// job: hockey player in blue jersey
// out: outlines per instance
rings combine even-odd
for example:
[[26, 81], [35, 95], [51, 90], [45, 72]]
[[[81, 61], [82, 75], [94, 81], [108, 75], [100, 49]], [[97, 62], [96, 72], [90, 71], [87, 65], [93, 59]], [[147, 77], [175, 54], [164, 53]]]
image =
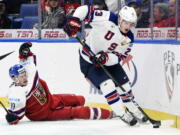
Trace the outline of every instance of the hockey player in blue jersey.
[[[92, 6], [83, 5], [85, 6], [78, 7], [74, 13], [73, 16], [68, 19], [64, 27], [65, 32], [71, 37], [76, 37], [77, 32], [81, 29], [81, 21], [85, 19], [87, 23], [88, 21], [92, 27], [92, 28], [87, 36], [85, 40], [86, 44], [89, 45], [90, 49], [96, 54], [95, 57], [91, 57], [86, 49], [82, 47], [80, 49], [80, 67], [81, 71], [87, 79], [91, 81], [94, 85], [102, 91], [105, 98], [107, 102], [115, 113], [119, 116], [127, 123], [131, 126], [136, 125], [137, 121], [146, 123], [147, 119], [138, 109], [132, 102], [132, 99], [134, 99], [129, 79], [127, 75], [120, 64], [120, 61], [127, 57], [128, 57], [129, 53], [131, 49], [134, 38], [133, 34], [130, 28], [135, 27], [137, 20], [136, 12], [132, 7], [125, 6], [121, 9], [118, 15], [116, 15], [109, 11], [100, 10], [96, 9]], [[99, 67], [98, 63], [103, 64], [108, 71], [112, 74], [118, 83], [122, 85], [122, 86], [127, 92], [123, 92], [119, 87], [118, 88], [109, 76], [104, 72], [102, 68]], [[125, 111], [123, 107], [122, 102], [129, 110], [133, 115]]]

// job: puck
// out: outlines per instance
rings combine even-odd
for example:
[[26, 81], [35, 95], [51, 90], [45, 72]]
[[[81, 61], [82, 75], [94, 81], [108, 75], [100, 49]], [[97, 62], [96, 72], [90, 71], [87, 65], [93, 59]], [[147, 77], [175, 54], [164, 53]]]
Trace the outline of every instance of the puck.
[[160, 128], [158, 127], [160, 126], [157, 125], [153, 126], [153, 128]]

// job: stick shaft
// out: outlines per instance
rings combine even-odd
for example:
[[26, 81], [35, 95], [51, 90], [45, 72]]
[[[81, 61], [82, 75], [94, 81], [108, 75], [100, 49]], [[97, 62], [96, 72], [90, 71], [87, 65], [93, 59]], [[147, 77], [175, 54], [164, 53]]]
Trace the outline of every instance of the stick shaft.
[[13, 51], [11, 52], [10, 52], [0, 56], [0, 60], [4, 59], [4, 58], [13, 53], [15, 52]]
[[9, 112], [3, 103], [0, 101], [1, 106], [2, 106], [7, 113], [9, 113]]

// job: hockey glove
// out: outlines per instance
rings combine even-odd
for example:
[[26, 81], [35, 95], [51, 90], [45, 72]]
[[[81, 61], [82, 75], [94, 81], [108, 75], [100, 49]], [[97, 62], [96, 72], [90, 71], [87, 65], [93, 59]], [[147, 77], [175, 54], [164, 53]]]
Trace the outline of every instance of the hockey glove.
[[31, 52], [30, 49], [30, 48], [32, 45], [32, 43], [30, 42], [26, 42], [22, 44], [19, 49], [19, 55], [24, 58], [27, 58]]
[[76, 33], [80, 30], [81, 26], [81, 22], [79, 18], [75, 17], [71, 17], [67, 18], [67, 20], [63, 28], [65, 32], [66, 32], [69, 37], [75, 37]]
[[10, 112], [6, 114], [6, 118], [7, 122], [11, 125], [16, 124], [19, 122], [19, 117], [14, 113], [10, 111], [8, 111]]
[[90, 57], [90, 61], [97, 66], [99, 66], [99, 64], [104, 64], [102, 65], [106, 64], [107, 60], [108, 62], [109, 56], [108, 58], [108, 53], [102, 51], [97, 54], [98, 55], [92, 56]]

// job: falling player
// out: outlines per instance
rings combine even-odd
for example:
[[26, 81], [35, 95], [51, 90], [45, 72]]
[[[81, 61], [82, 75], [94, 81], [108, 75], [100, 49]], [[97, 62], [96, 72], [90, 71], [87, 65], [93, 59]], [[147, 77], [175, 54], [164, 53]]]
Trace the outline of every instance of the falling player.
[[24, 42], [20, 47], [19, 52], [20, 64], [13, 65], [9, 70], [9, 74], [14, 83], [10, 86], [10, 90], [8, 96], [8, 100], [11, 106], [8, 113], [6, 115], [6, 119], [9, 124], [16, 124], [25, 116], [31, 120], [34, 121], [57, 120], [81, 119], [105, 119], [112, 118], [112, 111], [106, 110], [107, 109], [84, 107], [85, 100], [86, 99], [82, 96], [71, 94], [51, 94], [45, 81], [40, 78], [38, 72], [36, 68], [36, 58], [34, 54], [30, 51], [30, 47], [33, 45], [29, 42]]
[[[71, 37], [76, 37], [77, 33], [81, 27], [81, 21], [84, 20], [88, 21], [92, 27], [85, 41], [89, 46], [90, 49], [96, 54], [95, 57], [90, 56], [89, 52], [85, 48], [81, 47], [80, 50], [80, 66], [81, 70], [85, 77], [91, 81], [96, 87], [102, 89], [103, 95], [114, 112], [118, 115], [127, 123], [132, 126], [136, 124], [137, 120], [141, 122], [146, 122], [147, 118], [143, 115], [133, 103], [134, 97], [131, 88], [130, 82], [128, 77], [120, 64], [120, 61], [128, 57], [128, 55], [131, 50], [132, 44], [134, 40], [133, 34], [130, 28], [135, 27], [137, 20], [136, 12], [132, 7], [124, 6], [120, 11], [118, 16], [109, 11], [100, 10], [96, 9], [92, 6], [85, 6], [87, 5], [77, 8], [72, 17], [68, 19], [66, 24], [64, 27], [64, 31]], [[115, 78], [122, 86], [127, 92], [123, 92], [119, 87], [118, 88], [112, 80], [103, 70], [98, 64], [99, 63], [103, 64], [105, 67]], [[130, 115], [124, 110], [120, 98], [124, 104], [130, 111], [134, 115]]]

